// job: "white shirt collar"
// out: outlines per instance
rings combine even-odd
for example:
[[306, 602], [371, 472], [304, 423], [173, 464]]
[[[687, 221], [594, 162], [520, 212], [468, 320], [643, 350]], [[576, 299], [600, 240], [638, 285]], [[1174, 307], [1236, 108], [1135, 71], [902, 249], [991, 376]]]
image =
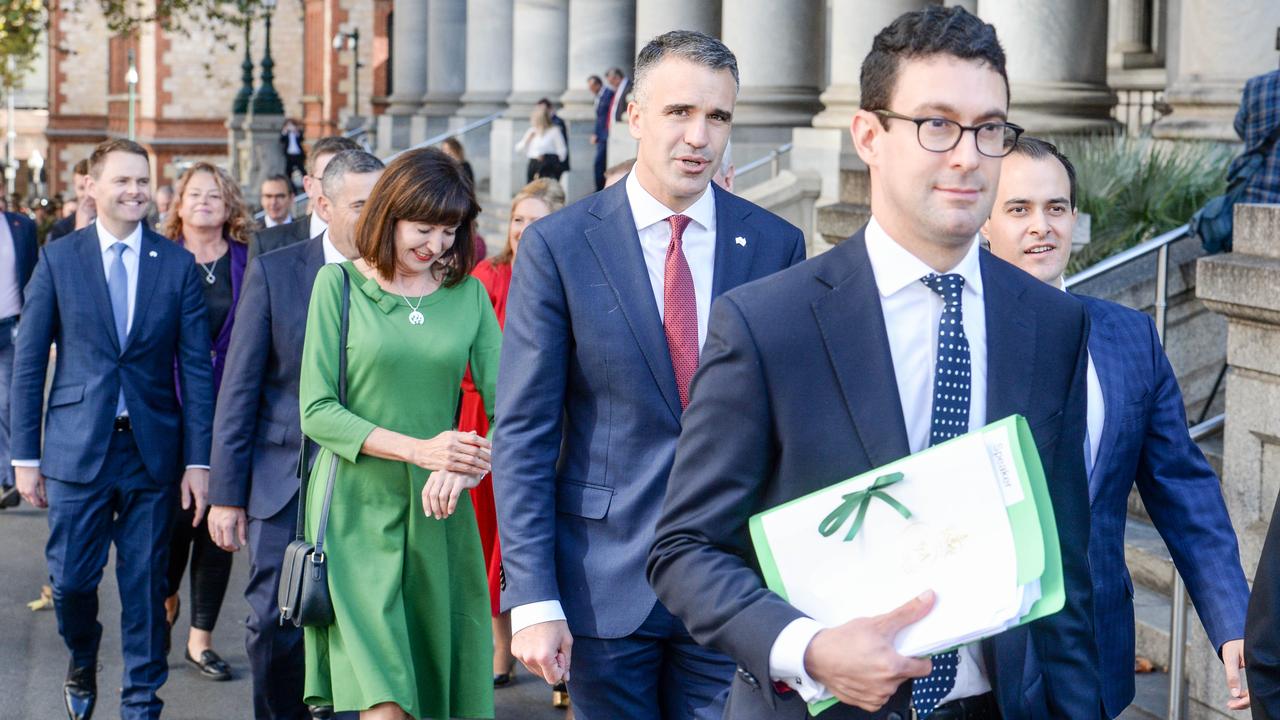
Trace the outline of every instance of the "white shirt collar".
[[327, 229], [327, 224], [323, 219], [318, 216], [318, 213], [313, 212], [310, 214], [309, 229], [309, 237], [313, 238], [323, 232]]
[[[864, 235], [869, 259], [881, 297], [888, 297], [893, 295], [924, 277], [937, 272], [891, 238], [873, 216], [866, 227]], [[965, 288], [973, 291], [977, 296], [982, 297], [982, 280], [979, 259], [979, 243], [975, 240], [959, 263], [947, 272], [961, 275], [965, 280]]]
[[326, 230], [322, 234], [322, 245], [325, 264], [342, 263], [348, 260], [336, 247], [332, 242]]
[[664, 205], [642, 187], [634, 171], [627, 174], [625, 189], [637, 230], [641, 231], [650, 226], [660, 222], [666, 222], [671, 215], [681, 214], [689, 217], [705, 230], [715, 230], [715, 206], [714, 193], [709, 183], [702, 194], [691, 206], [681, 213], [677, 213]]
[[137, 253], [140, 251], [140, 247], [142, 235], [142, 224], [138, 223], [130, 234], [124, 238], [118, 238], [111, 234], [103, 225], [100, 219], [94, 220], [100, 246], [100, 250], [104, 255], [116, 242], [124, 242], [127, 247]]
[[292, 215], [287, 215], [282, 221], [276, 222], [268, 215], [264, 215], [264, 224], [266, 228], [289, 224], [292, 222]]

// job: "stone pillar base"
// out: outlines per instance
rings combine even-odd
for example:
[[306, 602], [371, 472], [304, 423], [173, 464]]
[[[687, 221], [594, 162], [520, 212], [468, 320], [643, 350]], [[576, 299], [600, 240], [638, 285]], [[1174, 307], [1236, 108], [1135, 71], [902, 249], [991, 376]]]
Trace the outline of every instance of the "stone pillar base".
[[410, 137], [411, 115], [401, 115], [383, 114], [377, 118], [377, 132], [378, 142], [377, 151], [380, 156], [384, 156], [393, 152], [405, 149], [410, 146]]
[[515, 193], [526, 184], [527, 159], [517, 154], [514, 149], [516, 143], [527, 128], [527, 121], [501, 118], [492, 123], [490, 135], [490, 173], [489, 196], [492, 202], [505, 205]]
[[1118, 132], [1122, 127], [1111, 115], [1112, 108], [1116, 103], [1116, 95], [1105, 86], [1072, 82], [1052, 82], [1054, 83], [1014, 84], [1011, 90], [1013, 101], [1010, 111], [1010, 121], [1023, 126], [1032, 135]]
[[229, 160], [229, 171], [232, 177], [243, 186], [247, 187], [242, 176], [242, 168], [240, 150], [243, 139], [243, 126], [245, 117], [241, 114], [230, 115], [225, 124], [228, 135], [228, 142], [227, 153]]
[[282, 115], [258, 115], [248, 114], [242, 123], [243, 137], [241, 144], [240, 163], [241, 183], [255, 192], [265, 178], [272, 175], [284, 173], [285, 159], [279, 141], [281, 128], [286, 118]]
[[1157, 121], [1152, 128], [1152, 133], [1155, 138], [1168, 139], [1213, 140], [1231, 142], [1240, 142], [1232, 126], [1242, 97], [1242, 85], [1228, 82], [1220, 83], [1196, 82], [1192, 83], [1176, 83], [1165, 89], [1165, 102], [1172, 107], [1171, 113]]
[[809, 125], [813, 118], [822, 108], [814, 88], [805, 86], [783, 87], [747, 86], [742, 89], [738, 97], [734, 113], [735, 128], [744, 125], [800, 126]]
[[460, 101], [462, 105], [456, 115], [471, 119], [484, 117], [493, 113], [506, 110], [507, 106], [506, 102], [509, 92], [503, 91], [495, 91], [493, 92], [468, 92], [461, 96]]

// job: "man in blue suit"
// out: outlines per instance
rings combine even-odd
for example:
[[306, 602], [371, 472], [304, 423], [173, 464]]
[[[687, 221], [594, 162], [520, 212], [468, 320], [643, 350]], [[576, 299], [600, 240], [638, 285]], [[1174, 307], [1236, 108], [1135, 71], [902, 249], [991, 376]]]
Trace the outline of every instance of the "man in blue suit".
[[[163, 601], [173, 507], [180, 487], [183, 507], [194, 503], [197, 523], [204, 515], [213, 406], [211, 351], [201, 280], [191, 253], [142, 227], [150, 199], [149, 162], [145, 149], [129, 140], [112, 140], [99, 145], [91, 156], [88, 188], [99, 213], [94, 224], [44, 247], [29, 285], [16, 343], [12, 409], [13, 455], [18, 489], [30, 504], [49, 508], [50, 537], [46, 548], [59, 630], [72, 656], [63, 695], [69, 719], [91, 717], [96, 699], [96, 666], [100, 637], [97, 591], [113, 540], [116, 546], [116, 573], [121, 597], [124, 668], [121, 714], [128, 720], [158, 718], [163, 704], [156, 694], [167, 678]], [[57, 360], [46, 413], [44, 390], [50, 347], [57, 342]]]
[[14, 354], [13, 341], [23, 304], [23, 290], [31, 275], [36, 263], [38, 247], [35, 223], [24, 214], [5, 212], [0, 215], [0, 510], [16, 506], [20, 499], [15, 483], [10, 461], [10, 404]]
[[[1080, 295], [1090, 316], [1088, 395], [1088, 432], [1085, 454], [1089, 475], [1091, 530], [1089, 555], [1094, 593], [1095, 624], [1104, 704], [1109, 717], [1116, 717], [1133, 701], [1135, 639], [1132, 583], [1123, 554], [1128, 495], [1135, 484], [1183, 579], [1208, 636], [1224, 662], [1230, 711], [1249, 707], [1249, 694], [1241, 689], [1244, 626], [1249, 590], [1241, 565], [1237, 542], [1216, 476], [1188, 433], [1182, 394], [1150, 317], [1116, 303]], [[994, 208], [982, 231], [993, 253], [1046, 283], [1062, 289], [1077, 211], [1075, 171], [1069, 160], [1050, 143], [1024, 136], [1004, 163]]]
[[245, 594], [252, 611], [247, 625], [246, 648], [253, 674], [254, 716], [257, 720], [305, 720], [310, 717], [303, 700], [303, 641], [301, 629], [279, 623], [277, 591], [285, 548], [294, 539], [298, 512], [300, 427], [298, 387], [308, 304], [315, 276], [323, 265], [358, 257], [353, 234], [355, 222], [382, 170], [384, 163], [362, 150], [346, 150], [328, 162], [315, 209], [328, 228], [315, 238], [258, 256], [249, 263], [215, 415], [209, 498], [209, 531], [216, 544], [232, 553], [248, 545], [251, 559], [250, 578]]
[[612, 102], [614, 90], [605, 84], [596, 74], [588, 77], [588, 88], [594, 97], [595, 124], [593, 133], [590, 138], [590, 143], [595, 146], [595, 153], [593, 169], [596, 191], [602, 190], [605, 185], [605, 173], [607, 161], [607, 153], [609, 129], [609, 112]]
[[[871, 173], [871, 219], [862, 230], [822, 256], [721, 296], [713, 310], [708, 341], [684, 424], [647, 572], [660, 600], [687, 624], [694, 638], [731, 655], [739, 664], [725, 717], [798, 720], [807, 716], [806, 702], [834, 696], [841, 704], [823, 714], [824, 718], [1097, 718], [1100, 710], [1088, 565], [1088, 495], [1082, 455], [1087, 317], [1078, 301], [1052, 290], [978, 248], [975, 234], [990, 211], [1001, 162], [1021, 130], [1005, 121], [1009, 96], [1002, 52], [994, 28], [957, 7], [932, 6], [900, 17], [877, 35], [861, 70], [861, 105], [852, 122], [853, 145]], [[826, 628], [766, 588], [749, 538], [748, 519], [755, 514], [1016, 413], [1027, 418], [1043, 463], [1060, 535], [1067, 602], [1055, 615], [927, 659], [901, 657], [891, 645], [898, 631], [928, 614], [934, 599], [929, 591], [884, 615]]]
[[497, 392], [493, 471], [505, 575], [502, 605], [512, 611], [513, 652], [530, 670], [552, 683], [569, 680], [575, 711], [581, 720], [719, 717], [734, 665], [724, 656], [700, 647], [657, 599], [645, 579], [644, 568], [713, 299], [744, 282], [776, 272], [804, 259], [803, 233], [781, 219], [710, 184], [729, 136], [737, 88], [737, 60], [721, 42], [697, 32], [675, 31], [650, 40], [637, 56], [637, 95], [629, 110], [630, 133], [639, 141], [637, 164], [626, 180], [531, 225], [523, 235], [512, 281]]

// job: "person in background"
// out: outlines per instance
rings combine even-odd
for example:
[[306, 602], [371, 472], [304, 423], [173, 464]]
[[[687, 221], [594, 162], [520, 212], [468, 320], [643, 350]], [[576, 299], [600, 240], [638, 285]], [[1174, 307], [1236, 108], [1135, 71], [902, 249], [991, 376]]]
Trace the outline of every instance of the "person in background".
[[720, 165], [712, 179], [718, 185], [727, 191], [732, 193], [734, 189], [735, 168], [732, 157], [731, 141], [726, 146]]
[[[559, 183], [548, 178], [539, 178], [522, 188], [513, 199], [506, 243], [502, 251], [490, 260], [478, 263], [472, 274], [484, 285], [494, 309], [500, 327], [505, 324], [507, 299], [513, 267], [522, 233], [531, 223], [562, 208], [565, 203], [565, 193]], [[500, 544], [491, 476], [487, 476], [470, 492], [476, 513], [487, 570], [494, 635], [494, 686], [504, 686], [510, 682], [515, 660], [510, 650], [511, 633], [510, 614], [499, 611], [502, 569]], [[483, 397], [468, 372], [463, 382], [463, 394], [459, 424], [459, 431], [473, 431], [484, 436], [489, 430], [489, 415]]]
[[475, 180], [473, 169], [466, 157], [465, 149], [461, 141], [456, 137], [451, 137], [444, 140], [441, 144], [441, 149], [451, 158], [461, 166], [463, 173], [469, 181], [474, 185]]
[[605, 173], [605, 188], [610, 187], [626, 177], [636, 163], [636, 158], [629, 158], [618, 163], [608, 168]]
[[158, 187], [153, 197], [152, 210], [148, 217], [148, 222], [151, 227], [162, 228], [167, 219], [172, 203], [174, 195], [173, 187], [167, 185]]
[[609, 112], [612, 105], [613, 89], [604, 83], [598, 75], [590, 75], [587, 80], [588, 91], [593, 95], [595, 120], [594, 129], [589, 141], [595, 148], [593, 168], [596, 192], [606, 187], [606, 174], [607, 152], [610, 123]]
[[[470, 228], [479, 206], [458, 164], [434, 147], [403, 152], [388, 166], [370, 194], [354, 231], [360, 259], [319, 270], [311, 295], [299, 385], [302, 432], [321, 446], [307, 489], [307, 537], [315, 541], [331, 465], [338, 462], [324, 545], [335, 618], [330, 626], [304, 628], [306, 655], [305, 699], [311, 705], [331, 705], [337, 711], [360, 710], [362, 720], [493, 717], [492, 638], [480, 538], [468, 490], [489, 471], [489, 442], [483, 436], [453, 431], [462, 378], [468, 366], [490, 407], [502, 334], [482, 283], [468, 275], [473, 266]], [[350, 280], [345, 402], [340, 399], [340, 331], [345, 275]]]
[[1280, 140], [1273, 140], [1269, 148], [1264, 147], [1269, 139], [1273, 137], [1280, 127], [1280, 70], [1273, 70], [1248, 80], [1244, 87], [1240, 106], [1234, 121], [1234, 129], [1244, 143], [1244, 152], [1233, 163], [1240, 163], [1249, 153], [1266, 150], [1262, 169], [1253, 176], [1245, 187], [1239, 202], [1269, 204], [1280, 203]]
[[545, 108], [548, 114], [551, 124], [560, 130], [560, 132], [566, 143], [566, 153], [562, 165], [565, 172], [571, 169], [569, 149], [567, 144], [569, 136], [566, 122], [558, 115], [556, 104], [546, 97], [538, 99], [537, 104]]
[[[281, 148], [285, 158], [285, 166], [284, 175], [289, 179], [291, 190], [296, 191], [292, 179], [295, 172], [301, 174], [305, 177], [309, 174], [314, 174], [313, 170], [305, 167], [307, 155], [304, 145], [305, 141], [303, 129], [292, 119], [287, 119], [282, 127], [280, 137]], [[306, 188], [306, 184], [304, 179], [304, 191]]]
[[292, 212], [294, 201], [294, 195], [292, 183], [286, 175], [277, 174], [269, 176], [262, 181], [260, 188], [260, 203], [264, 214], [261, 224], [257, 229], [261, 230], [288, 224], [293, 221]]
[[46, 236], [44, 242], [51, 242], [74, 231], [89, 226], [97, 215], [93, 199], [87, 192], [87, 183], [89, 172], [89, 162], [87, 158], [77, 162], [73, 168], [73, 183], [76, 205], [75, 215], [67, 216], [55, 223]]
[[0, 212], [0, 510], [19, 505], [20, 495], [15, 484], [10, 449], [10, 406], [14, 360], [14, 340], [23, 304], [24, 288], [32, 275], [38, 256], [37, 226], [29, 217], [18, 213]]
[[[224, 169], [199, 161], [183, 173], [176, 186], [176, 205], [163, 229], [165, 235], [192, 253], [200, 276], [212, 348], [213, 390], [215, 397], [220, 384], [234, 322], [247, 255], [247, 245], [252, 221], [237, 184]], [[212, 637], [229, 581], [233, 556], [215, 545], [208, 532], [205, 515], [197, 515], [195, 507], [177, 508], [170, 546], [165, 607], [169, 631], [166, 642], [181, 611], [179, 589], [190, 559], [190, 631], [184, 646], [184, 660], [198, 670], [203, 678], [219, 682], [231, 679], [230, 667], [212, 647]]]
[[[1135, 629], [1131, 582], [1125, 564], [1124, 531], [1131, 491], [1136, 485], [1148, 514], [1168, 547], [1209, 638], [1224, 663], [1226, 684], [1232, 697], [1228, 710], [1247, 709], [1250, 698], [1239, 682], [1249, 588], [1240, 562], [1238, 545], [1217, 477], [1188, 432], [1183, 397], [1150, 316], [1115, 303], [1077, 294], [1090, 315], [1086, 461], [1091, 496], [1089, 558], [1094, 590], [1095, 634], [1100, 653], [1103, 700], [1108, 717], [1118, 717], [1134, 699]], [[1064, 288], [1064, 273], [1070, 257], [1077, 210], [1075, 169], [1053, 144], [1023, 135], [1003, 162], [992, 214], [980, 229], [994, 255], [1059, 289]]]
[[565, 161], [568, 153], [565, 137], [560, 128], [552, 124], [548, 106], [541, 103], [535, 105], [530, 115], [530, 126], [514, 149], [528, 158], [526, 181], [530, 182], [536, 178], [543, 177], [559, 180], [565, 169]]
[[[320, 234], [326, 227], [325, 222], [309, 209], [308, 214], [289, 223], [260, 231], [250, 241], [249, 258], [298, 242], [302, 242]], [[348, 150], [361, 150], [360, 146], [350, 138], [335, 136], [321, 138], [314, 143], [306, 163], [307, 172], [303, 179], [303, 186], [312, 207], [316, 197], [322, 193], [321, 179], [328, 163], [336, 153]]]

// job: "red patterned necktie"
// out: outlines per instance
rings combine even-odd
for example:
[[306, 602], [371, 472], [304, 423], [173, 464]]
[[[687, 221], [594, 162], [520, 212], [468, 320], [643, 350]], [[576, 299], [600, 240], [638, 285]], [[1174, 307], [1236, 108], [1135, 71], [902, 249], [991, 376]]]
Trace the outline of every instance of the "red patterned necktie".
[[682, 215], [673, 215], [667, 219], [671, 226], [671, 239], [666, 253], [664, 279], [664, 310], [663, 323], [682, 408], [688, 407], [689, 399], [689, 385], [699, 361], [697, 313], [695, 294], [691, 272], [682, 248], [682, 235], [692, 218]]

